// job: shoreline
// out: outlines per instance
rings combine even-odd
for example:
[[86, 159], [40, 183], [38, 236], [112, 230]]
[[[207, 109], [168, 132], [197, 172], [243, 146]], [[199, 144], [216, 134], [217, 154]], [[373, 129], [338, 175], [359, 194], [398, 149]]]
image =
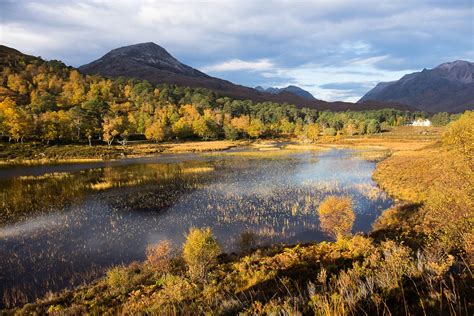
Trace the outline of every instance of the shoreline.
[[[153, 158], [164, 154], [225, 152], [230, 149], [251, 146], [262, 152], [271, 152], [275, 149], [296, 150], [318, 150], [328, 148], [349, 148], [366, 149], [376, 151], [388, 151], [390, 156], [393, 152], [420, 149], [436, 142], [439, 138], [418, 136], [420, 137], [407, 139], [402, 136], [396, 137], [381, 134], [359, 137], [322, 137], [316, 142], [309, 143], [294, 138], [260, 139], [194, 141], [159, 143], [131, 143], [125, 147], [118, 145], [109, 146], [105, 145], [98, 145], [90, 146], [86, 144], [46, 145], [39, 143], [12, 144], [8, 143], [0, 144], [0, 168], [75, 163], [86, 163], [116, 161], [123, 159], [142, 158]], [[380, 157], [373, 160], [380, 161]]]

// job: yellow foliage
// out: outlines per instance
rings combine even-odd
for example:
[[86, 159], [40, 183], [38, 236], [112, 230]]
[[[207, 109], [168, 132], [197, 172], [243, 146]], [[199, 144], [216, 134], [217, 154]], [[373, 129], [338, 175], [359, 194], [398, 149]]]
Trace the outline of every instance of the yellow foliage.
[[187, 265], [190, 276], [195, 279], [206, 279], [210, 269], [216, 265], [217, 261], [217, 257], [221, 252], [220, 248], [215, 237], [214, 237], [210, 228], [199, 229], [195, 228], [191, 228], [186, 238], [186, 241], [183, 247], [183, 257]]
[[351, 234], [352, 227], [355, 220], [355, 215], [352, 209], [352, 200], [348, 197], [329, 196], [321, 203], [318, 209], [321, 229], [330, 235], [335, 238], [345, 237]]

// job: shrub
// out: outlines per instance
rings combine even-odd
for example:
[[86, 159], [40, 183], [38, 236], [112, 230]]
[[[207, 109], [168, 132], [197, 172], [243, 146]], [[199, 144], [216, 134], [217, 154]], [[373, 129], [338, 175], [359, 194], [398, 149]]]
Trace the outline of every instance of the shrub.
[[171, 265], [171, 261], [173, 257], [172, 250], [172, 243], [168, 240], [164, 240], [154, 245], [149, 245], [146, 250], [146, 262], [155, 270], [161, 273], [165, 273], [170, 271]]
[[183, 249], [183, 257], [187, 265], [189, 274], [193, 279], [202, 280], [206, 280], [209, 271], [217, 262], [217, 257], [221, 252], [220, 246], [219, 246], [215, 237], [214, 237], [210, 228], [199, 229], [195, 228], [191, 228], [189, 233], [187, 234], [185, 243]]
[[355, 215], [352, 209], [352, 200], [348, 197], [328, 196], [321, 204], [318, 209], [320, 221], [320, 226], [323, 231], [335, 238], [345, 237], [351, 234], [352, 227], [355, 220]]
[[122, 294], [128, 291], [130, 287], [129, 277], [128, 272], [126, 268], [122, 266], [117, 266], [107, 271], [106, 278], [106, 282], [108, 286], [111, 291], [117, 293], [117, 292]]
[[450, 123], [447, 130], [443, 136], [443, 142], [448, 145], [449, 145], [467, 159], [471, 166], [474, 161], [474, 111], [467, 111], [456, 121]]

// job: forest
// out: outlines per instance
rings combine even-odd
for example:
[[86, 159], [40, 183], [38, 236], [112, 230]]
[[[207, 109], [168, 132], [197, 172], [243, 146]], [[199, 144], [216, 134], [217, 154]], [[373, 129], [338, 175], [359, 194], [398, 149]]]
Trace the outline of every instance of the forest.
[[[375, 134], [394, 126], [404, 125], [419, 117], [427, 117], [428, 113], [403, 111], [391, 109], [364, 111], [329, 112], [297, 107], [289, 104], [277, 104], [269, 102], [255, 103], [248, 100], [237, 100], [218, 95], [207, 89], [183, 87], [165, 84], [154, 86], [145, 81], [120, 78], [113, 80], [97, 76], [83, 75], [75, 69], [55, 60], [49, 61], [27, 56], [9, 55], [2, 60], [0, 83], [0, 135], [12, 142], [40, 141], [46, 144], [83, 143], [101, 143], [126, 145], [127, 141], [137, 139], [146, 139], [157, 142], [190, 139], [231, 139], [285, 136], [296, 136], [304, 140], [314, 141], [323, 136]], [[447, 113], [439, 113], [433, 117], [434, 124], [445, 125], [456, 117]]]

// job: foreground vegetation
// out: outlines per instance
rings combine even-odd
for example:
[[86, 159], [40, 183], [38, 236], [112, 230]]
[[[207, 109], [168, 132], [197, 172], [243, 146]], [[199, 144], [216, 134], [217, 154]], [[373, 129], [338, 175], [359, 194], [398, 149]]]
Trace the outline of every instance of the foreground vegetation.
[[111, 268], [105, 278], [91, 285], [50, 296], [11, 312], [24, 313], [49, 313], [72, 314], [88, 313], [237, 314], [307, 314], [330, 315], [361, 314], [429, 314], [472, 315], [474, 308], [472, 297], [472, 286], [474, 195], [474, 113], [468, 112], [449, 126], [441, 141], [423, 148], [415, 147], [400, 151], [394, 150], [390, 157], [380, 163], [374, 176], [383, 187], [406, 201], [384, 212], [374, 225], [374, 230], [368, 235], [349, 236], [353, 218], [350, 199], [330, 197], [320, 206], [319, 213], [325, 216], [321, 227], [337, 241], [287, 247], [282, 246], [254, 249], [252, 233], [248, 232], [241, 235], [241, 254], [221, 254], [218, 242], [209, 229], [191, 229], [182, 250], [166, 241], [148, 248], [146, 262]]

